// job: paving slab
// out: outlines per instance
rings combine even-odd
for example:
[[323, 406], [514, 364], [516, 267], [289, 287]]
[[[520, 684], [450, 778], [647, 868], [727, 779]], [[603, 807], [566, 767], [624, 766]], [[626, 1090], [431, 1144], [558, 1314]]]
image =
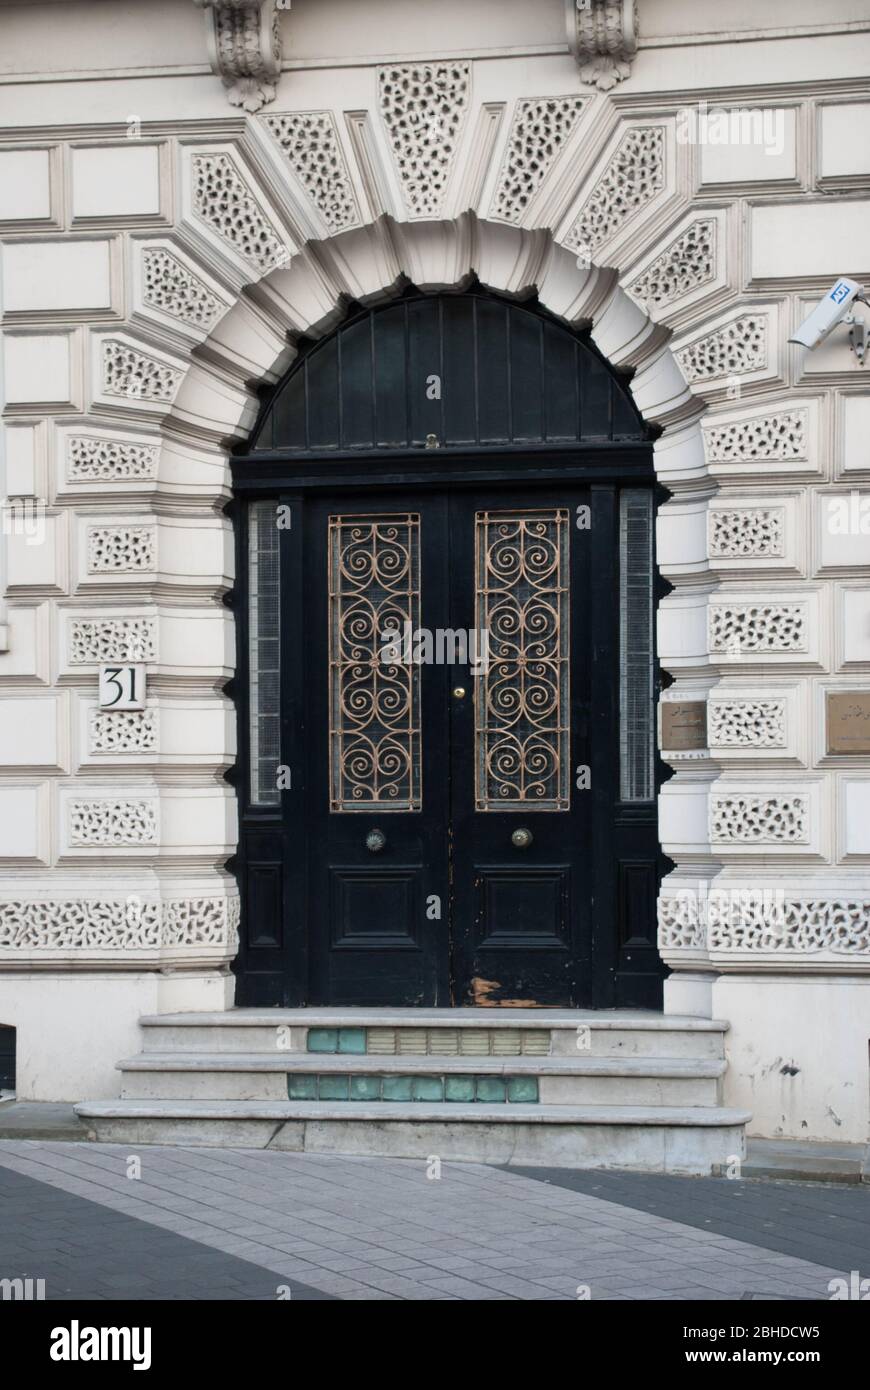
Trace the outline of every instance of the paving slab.
[[[426, 1164], [416, 1160], [152, 1146], [141, 1148], [0, 1139], [0, 1177], [33, 1183], [32, 1200], [4, 1202], [4, 1245], [0, 1240], [0, 1277], [15, 1277], [9, 1258], [27, 1262], [21, 1274], [44, 1269], [55, 1285], [91, 1298], [222, 1297], [275, 1298], [278, 1284], [300, 1289], [293, 1297], [329, 1297], [351, 1301], [575, 1301], [584, 1285], [595, 1299], [741, 1300], [746, 1297], [826, 1299], [831, 1278], [870, 1269], [870, 1192], [867, 1188], [544, 1170], [504, 1170], [483, 1164], [442, 1162], [442, 1178], [429, 1181]], [[64, 1202], [87, 1213], [87, 1220], [72, 1220], [64, 1214]], [[141, 1177], [127, 1177], [130, 1156], [140, 1159]], [[132, 1262], [117, 1251], [136, 1251]]]
[[[241, 1300], [276, 1301], [278, 1281], [270, 1270], [169, 1231], [159, 1230], [139, 1218], [102, 1208], [99, 1204], [0, 1164], [0, 1278], [44, 1280], [45, 1300]], [[297, 1280], [287, 1280], [293, 1300], [326, 1300], [330, 1293], [312, 1289]]]
[[89, 1130], [76, 1114], [72, 1104], [15, 1100], [0, 1105], [0, 1140], [8, 1138], [55, 1140], [68, 1142], [87, 1141], [89, 1137]]

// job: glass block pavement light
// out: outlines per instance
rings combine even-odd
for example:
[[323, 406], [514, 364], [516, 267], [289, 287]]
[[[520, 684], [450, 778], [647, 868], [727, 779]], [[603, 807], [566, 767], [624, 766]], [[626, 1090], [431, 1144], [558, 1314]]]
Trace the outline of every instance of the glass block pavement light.
[[476, 1075], [410, 1075], [390, 1076], [368, 1075], [289, 1073], [287, 1079], [289, 1100], [328, 1101], [402, 1102], [415, 1101], [475, 1103], [537, 1103], [539, 1098], [537, 1078]]

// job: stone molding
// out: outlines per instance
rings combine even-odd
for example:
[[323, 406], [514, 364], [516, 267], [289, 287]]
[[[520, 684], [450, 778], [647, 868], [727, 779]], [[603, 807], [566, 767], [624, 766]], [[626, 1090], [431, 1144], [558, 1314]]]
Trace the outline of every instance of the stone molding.
[[629, 76], [636, 51], [638, 37], [636, 0], [566, 0], [566, 22], [569, 46], [578, 64], [581, 80], [603, 91], [607, 91]]
[[281, 70], [282, 49], [279, 22], [279, 10], [275, 0], [193, 0], [204, 11], [209, 61], [214, 72], [219, 75], [228, 91], [229, 103], [254, 113], [274, 99]]

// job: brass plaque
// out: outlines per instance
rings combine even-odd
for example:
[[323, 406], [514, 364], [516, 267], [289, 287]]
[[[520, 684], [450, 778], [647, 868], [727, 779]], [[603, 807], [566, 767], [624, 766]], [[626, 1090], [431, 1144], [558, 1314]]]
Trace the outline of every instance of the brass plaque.
[[679, 702], [675, 701], [664, 701], [661, 706], [661, 745], [664, 750], [681, 751], [705, 749], [707, 745], [706, 701]]
[[870, 691], [854, 691], [850, 692], [827, 692], [826, 702], [827, 754], [870, 754]]

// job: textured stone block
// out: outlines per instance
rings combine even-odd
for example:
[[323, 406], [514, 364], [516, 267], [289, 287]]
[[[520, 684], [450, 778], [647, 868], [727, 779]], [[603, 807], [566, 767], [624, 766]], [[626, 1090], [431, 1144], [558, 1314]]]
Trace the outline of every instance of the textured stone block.
[[51, 212], [50, 181], [50, 152], [44, 150], [7, 150], [0, 152], [0, 220], [37, 220], [50, 218]]
[[48, 241], [11, 243], [4, 248], [3, 265], [3, 302], [6, 312], [67, 311], [85, 309], [99, 310], [111, 307], [110, 241], [104, 239], [63, 242]]
[[77, 219], [121, 216], [154, 215], [160, 211], [159, 151], [157, 145], [129, 142], [125, 145], [81, 148], [72, 150], [73, 217]]

